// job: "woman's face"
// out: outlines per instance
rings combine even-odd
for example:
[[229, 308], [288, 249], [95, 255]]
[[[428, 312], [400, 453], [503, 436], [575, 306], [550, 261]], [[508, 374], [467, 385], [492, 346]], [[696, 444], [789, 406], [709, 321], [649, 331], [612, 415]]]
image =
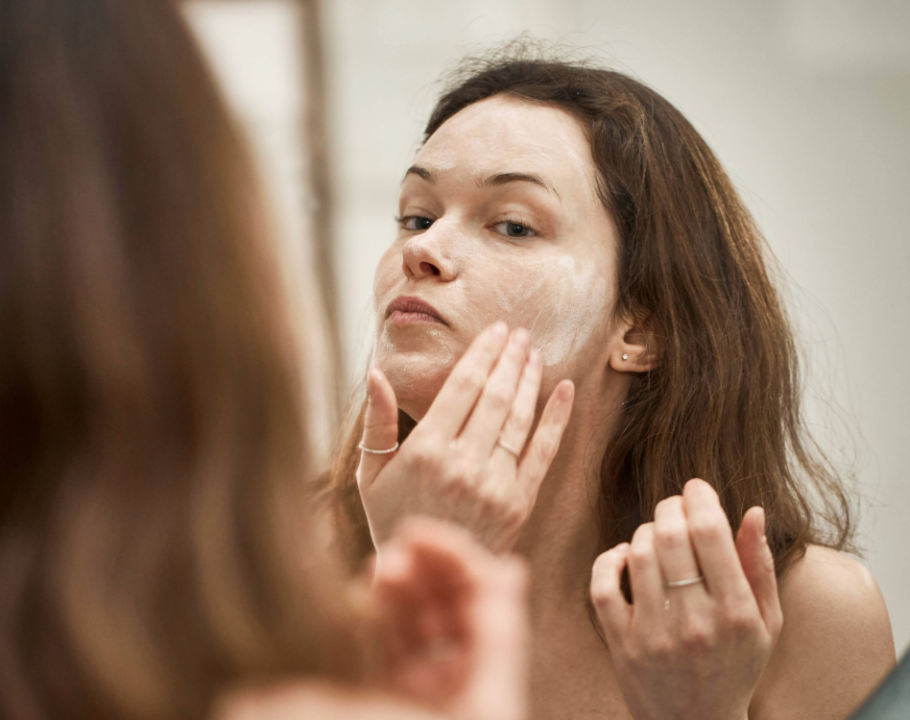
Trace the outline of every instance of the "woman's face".
[[420, 150], [402, 182], [399, 206], [400, 226], [396, 240], [384, 254], [376, 271], [374, 290], [377, 339], [373, 363], [389, 378], [403, 409], [418, 420], [423, 415], [457, 360], [483, 328], [498, 320], [530, 330], [532, 346], [540, 349], [544, 370], [542, 396], [563, 377], [573, 379], [580, 388], [603, 379], [612, 341], [610, 320], [616, 300], [615, 227], [595, 191], [596, 169], [582, 124], [562, 110], [499, 95], [468, 106], [444, 123]]

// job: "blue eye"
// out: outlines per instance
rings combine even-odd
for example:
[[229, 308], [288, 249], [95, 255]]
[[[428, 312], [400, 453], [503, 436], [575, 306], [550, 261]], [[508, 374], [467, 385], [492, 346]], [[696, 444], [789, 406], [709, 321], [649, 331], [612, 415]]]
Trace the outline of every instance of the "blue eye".
[[503, 221], [494, 226], [500, 234], [515, 238], [531, 237], [537, 234], [530, 226], [512, 221]]
[[396, 218], [396, 219], [402, 228], [411, 231], [422, 231], [430, 228], [434, 221], [429, 218], [418, 216], [404, 216], [406, 217]]

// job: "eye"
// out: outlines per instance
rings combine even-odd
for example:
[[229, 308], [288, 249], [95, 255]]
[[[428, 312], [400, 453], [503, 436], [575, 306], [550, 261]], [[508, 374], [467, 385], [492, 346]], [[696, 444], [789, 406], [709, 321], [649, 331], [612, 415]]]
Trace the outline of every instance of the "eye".
[[396, 218], [396, 220], [403, 229], [411, 231], [422, 231], [430, 228], [434, 221], [432, 219], [420, 216], [406, 216]]
[[509, 237], [518, 238], [535, 236], [536, 232], [529, 225], [511, 221], [503, 221], [495, 225], [496, 232]]

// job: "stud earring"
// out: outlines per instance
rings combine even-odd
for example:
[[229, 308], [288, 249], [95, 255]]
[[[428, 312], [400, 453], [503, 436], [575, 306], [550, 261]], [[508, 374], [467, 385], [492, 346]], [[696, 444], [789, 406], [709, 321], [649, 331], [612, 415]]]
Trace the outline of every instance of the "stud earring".
[[622, 356], [622, 360], [628, 360], [629, 358], [628, 354], [623, 354]]

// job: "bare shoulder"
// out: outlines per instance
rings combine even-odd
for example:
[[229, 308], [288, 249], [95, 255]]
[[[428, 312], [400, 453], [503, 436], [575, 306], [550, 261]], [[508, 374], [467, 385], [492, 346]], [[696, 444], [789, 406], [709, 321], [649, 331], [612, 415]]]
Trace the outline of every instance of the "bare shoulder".
[[825, 547], [810, 545], [805, 554], [780, 580], [779, 587], [784, 624], [777, 646], [757, 688], [750, 716], [757, 720], [813, 717], [842, 720], [865, 698], [895, 664], [895, 653], [889, 617], [880, 591], [873, 577], [860, 562], [845, 554]]

